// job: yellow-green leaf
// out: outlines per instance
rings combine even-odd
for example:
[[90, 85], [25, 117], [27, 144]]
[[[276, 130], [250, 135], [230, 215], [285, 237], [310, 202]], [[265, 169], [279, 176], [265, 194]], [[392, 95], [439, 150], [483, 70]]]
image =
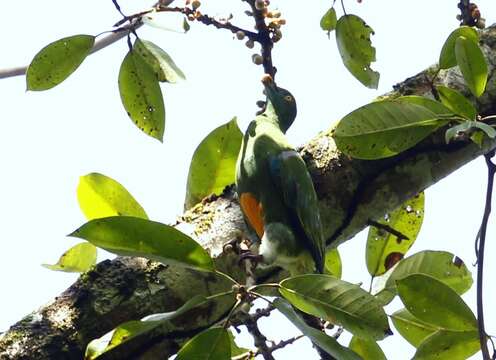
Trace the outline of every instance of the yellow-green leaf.
[[386, 356], [378, 344], [374, 341], [370, 339], [366, 339], [360, 338], [356, 336], [353, 336], [348, 347], [362, 357], [363, 360], [387, 360]]
[[331, 249], [326, 250], [324, 267], [326, 274], [329, 274], [334, 276], [338, 278], [341, 278], [342, 274], [342, 264], [340, 255], [337, 248], [333, 248]]
[[398, 293], [405, 306], [412, 315], [427, 323], [443, 329], [458, 331], [472, 331], [477, 329], [477, 321], [474, 315], [470, 309], [457, 293], [447, 285], [432, 277], [421, 274], [414, 274], [397, 281], [397, 285]]
[[147, 215], [141, 206], [127, 190], [125, 187], [115, 180], [102, 174], [96, 173], [91, 173], [84, 176], [81, 176], [77, 190], [77, 196], [80, 208], [88, 220], [99, 218], [114, 216], [132, 216], [147, 219]]
[[165, 113], [164, 102], [157, 76], [151, 66], [135, 51], [130, 51], [125, 57], [121, 65], [119, 73], [119, 89], [122, 103], [129, 116], [135, 125], [141, 130], [152, 137], [162, 141], [165, 127]]
[[455, 52], [457, 63], [467, 85], [470, 90], [476, 97], [480, 97], [484, 93], [487, 81], [488, 73], [488, 67], [483, 53], [477, 43], [462, 36], [455, 41]]
[[353, 334], [365, 338], [380, 340], [391, 334], [386, 315], [381, 305], [376, 298], [358, 286], [338, 279], [332, 276], [316, 274], [310, 274], [292, 277], [284, 280], [280, 283], [279, 292], [294, 306], [302, 311], [342, 326]]
[[188, 341], [180, 350], [177, 355], [176, 360], [231, 360], [231, 352], [229, 335], [226, 329], [219, 327], [214, 327], [200, 333]]
[[436, 88], [439, 94], [440, 99], [443, 104], [449, 108], [456, 114], [460, 115], [470, 120], [475, 120], [477, 113], [477, 111], [473, 104], [463, 95], [459, 92], [454, 89], [449, 88], [444, 86], [437, 86]]
[[479, 37], [477, 32], [474, 28], [466, 26], [462, 26], [455, 29], [448, 37], [443, 46], [440, 54], [439, 63], [439, 67], [442, 69], [447, 69], [457, 65], [455, 53], [455, 43], [458, 37], [462, 36], [468, 39], [477, 44], [479, 40]]
[[213, 130], [198, 146], [195, 151], [190, 165], [187, 183], [186, 197], [184, 206], [185, 210], [199, 202], [206, 196], [212, 194], [220, 194], [225, 187], [233, 183], [235, 179], [235, 167], [242, 140], [242, 134], [238, 126], [235, 117], [231, 121]]
[[85, 243], [80, 243], [72, 247], [63, 254], [59, 259], [57, 263], [52, 265], [48, 264], [43, 264], [43, 266], [51, 270], [57, 271], [70, 272], [85, 272], [87, 271], [96, 264], [97, 255], [97, 251], [94, 245], [84, 242]]
[[336, 38], [338, 47], [343, 63], [353, 76], [363, 84], [369, 88], [377, 89], [380, 75], [378, 72], [372, 70], [370, 66], [372, 62], [376, 61], [376, 50], [371, 44], [370, 35], [374, 33], [372, 29], [359, 17], [355, 15], [344, 15], [337, 21], [336, 30]]
[[76, 35], [61, 39], [49, 44], [37, 53], [31, 62], [26, 72], [27, 90], [39, 91], [50, 89], [64, 81], [68, 77], [77, 69], [87, 56], [94, 45], [95, 37], [90, 35]]
[[117, 216], [91, 220], [69, 235], [87, 240], [93, 244], [117, 255], [142, 257], [168, 264], [176, 264], [200, 270], [212, 271], [214, 267], [213, 261], [207, 252], [195, 240], [171, 226], [141, 218], [124, 216]]
[[159, 81], [164, 82], [175, 83], [179, 80], [184, 80], [185, 76], [169, 55], [162, 49], [155, 44], [153, 42], [141, 39], [137, 39], [134, 45], [133, 50], [137, 52], [153, 70], [156, 74]]
[[392, 321], [395, 327], [401, 335], [406, 340], [415, 347], [417, 347], [428, 337], [438, 330], [438, 328], [430, 324], [426, 323], [415, 317], [405, 309], [400, 309], [391, 315]]
[[330, 8], [323, 16], [320, 21], [320, 25], [321, 29], [328, 32], [329, 33], [335, 29], [336, 28], [337, 20], [336, 12], [334, 8]]
[[[382, 225], [386, 226], [400, 234], [393, 234], [386, 229], [372, 226], [369, 229], [366, 247], [366, 264], [370, 275], [375, 276], [381, 275], [391, 268], [404, 257], [406, 253], [414, 243], [421, 228], [424, 214], [424, 194], [423, 192], [406, 201], [398, 208], [385, 216], [385, 219], [378, 221]], [[401, 234], [406, 237], [399, 236]]]
[[478, 333], [477, 331], [453, 331], [439, 330], [424, 340], [418, 348], [412, 360], [466, 360], [480, 350], [480, 345]]

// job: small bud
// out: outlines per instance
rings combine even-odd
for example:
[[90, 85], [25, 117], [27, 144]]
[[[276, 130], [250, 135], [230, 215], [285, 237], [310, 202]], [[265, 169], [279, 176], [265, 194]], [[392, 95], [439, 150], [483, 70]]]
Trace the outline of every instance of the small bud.
[[272, 41], [275, 42], [279, 42], [277, 41], [281, 40], [282, 36], [282, 32], [278, 29], [276, 29], [273, 34], [272, 37]]
[[266, 7], [265, 2], [264, 0], [256, 0], [255, 5], [255, 7], [257, 10], [261, 10], [265, 8]]
[[459, 14], [457, 14], [456, 17], [457, 20], [460, 21], [462, 20], [462, 16]]
[[479, 29], [484, 29], [486, 26], [486, 20], [483, 18], [479, 18], [476, 24], [476, 27]]
[[253, 13], [251, 11], [247, 10], [246, 9], [245, 14], [248, 16], [253, 16]]
[[259, 108], [263, 109], [265, 107], [266, 103], [265, 101], [260, 100], [256, 102], [256, 104]]
[[246, 41], [245, 45], [250, 49], [252, 49], [254, 46], [254, 41], [250, 39]]
[[252, 56], [252, 60], [255, 65], [261, 65], [263, 63], [263, 59], [261, 55], [257, 54], [253, 54]]
[[201, 2], [199, 0], [196, 0], [192, 1], [192, 7], [195, 11], [197, 9], [201, 6]]
[[243, 31], [240, 30], [236, 32], [236, 38], [239, 40], [243, 40], [245, 38], [245, 34], [244, 31]]

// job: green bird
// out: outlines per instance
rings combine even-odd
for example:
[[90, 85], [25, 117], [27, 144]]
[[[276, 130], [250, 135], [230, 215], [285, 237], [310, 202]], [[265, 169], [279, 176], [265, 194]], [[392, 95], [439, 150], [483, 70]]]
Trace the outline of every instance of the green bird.
[[286, 132], [296, 118], [297, 110], [295, 99], [287, 90], [277, 87], [270, 75], [265, 75], [262, 81], [264, 85], [267, 98], [266, 110], [250, 123], [244, 136], [236, 167], [236, 184], [240, 205], [247, 223], [256, 233], [261, 241], [259, 251], [261, 264], [277, 265], [289, 271], [292, 275], [316, 272], [323, 273], [325, 258], [325, 245], [316, 193], [305, 163], [301, 157], [288, 142], [285, 136]]

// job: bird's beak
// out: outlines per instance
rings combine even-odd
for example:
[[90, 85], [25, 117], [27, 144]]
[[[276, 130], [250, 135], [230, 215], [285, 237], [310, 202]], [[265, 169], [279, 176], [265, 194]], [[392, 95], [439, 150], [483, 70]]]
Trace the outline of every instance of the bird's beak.
[[277, 87], [271, 75], [267, 74], [265, 74], [262, 78], [262, 82], [264, 86], [267, 97], [270, 99], [273, 97], [277, 90]]

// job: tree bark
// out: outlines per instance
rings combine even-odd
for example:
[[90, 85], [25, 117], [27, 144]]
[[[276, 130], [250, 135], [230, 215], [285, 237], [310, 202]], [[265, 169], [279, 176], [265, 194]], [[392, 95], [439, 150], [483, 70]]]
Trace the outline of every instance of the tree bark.
[[[173, 311], [196, 294], [210, 295], [229, 290], [232, 285], [226, 278], [208, 273], [197, 272], [180, 267], [166, 266], [140, 258], [117, 258], [99, 264], [91, 271], [83, 275], [70, 287], [52, 302], [22, 319], [0, 337], [0, 359], [82, 359], [88, 342], [103, 335], [125, 321], [141, 318], [152, 313]], [[394, 157], [375, 161], [367, 161], [348, 158], [337, 150], [330, 132], [322, 133], [300, 149], [312, 175], [319, 198], [328, 246], [336, 246], [352, 237], [367, 226], [368, 220], [378, 219], [412, 196], [420, 192], [475, 158], [496, 148], [496, 140], [485, 139], [481, 147], [469, 141], [457, 141], [445, 145], [443, 128], [412, 148]], [[241, 282], [245, 280], [245, 271], [239, 265], [235, 254], [222, 252], [224, 244], [240, 236], [246, 230], [233, 188], [229, 186], [221, 196], [211, 196], [185, 213], [177, 224], [177, 228], [193, 236], [214, 256], [217, 268]], [[152, 358], [164, 358], [176, 352], [182, 342], [204, 328], [219, 321], [225, 317], [233, 302], [232, 295], [223, 300], [189, 312], [175, 321], [173, 329], [162, 329], [150, 335], [128, 342], [119, 352], [109, 352], [104, 358]], [[479, 99], [472, 99], [481, 115], [496, 114], [496, 27], [492, 26], [481, 33], [481, 43], [488, 60], [490, 74], [486, 93]], [[429, 79], [434, 71], [430, 68], [398, 84], [387, 97], [412, 94], [432, 97]], [[440, 72], [436, 82], [462, 91], [466, 95], [470, 94], [457, 67]], [[273, 280], [285, 275], [278, 268], [259, 274], [258, 281]]]

